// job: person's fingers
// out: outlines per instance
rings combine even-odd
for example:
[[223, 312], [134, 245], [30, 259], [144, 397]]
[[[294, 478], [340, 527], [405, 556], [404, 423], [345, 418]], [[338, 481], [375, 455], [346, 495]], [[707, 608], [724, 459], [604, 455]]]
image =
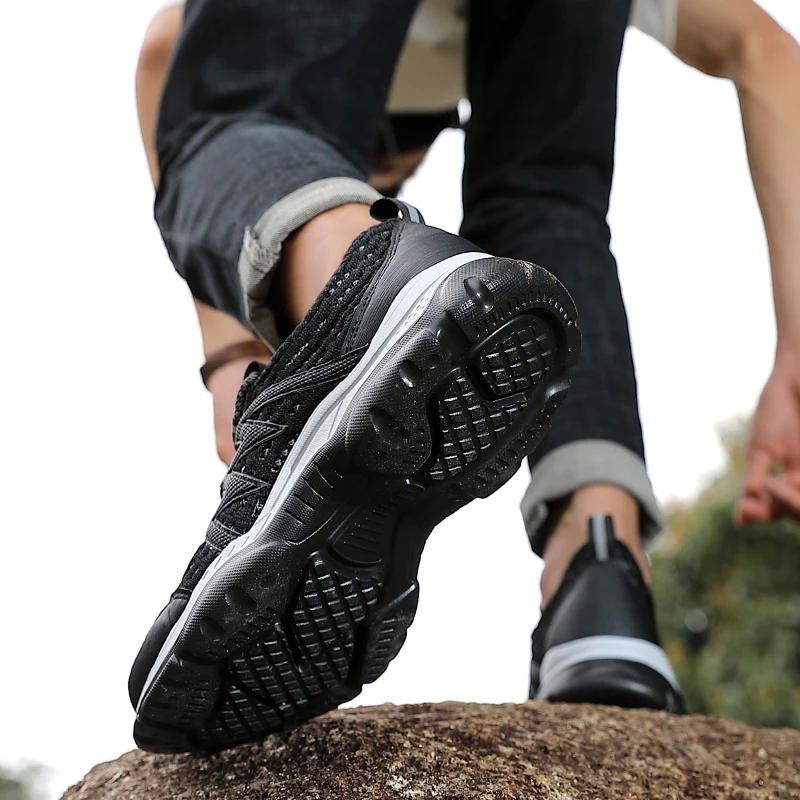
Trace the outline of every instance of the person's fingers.
[[771, 498], [765, 493], [764, 482], [768, 477], [774, 460], [772, 455], [760, 448], [751, 445], [748, 449], [746, 460], [745, 473], [742, 484], [740, 496], [735, 513], [735, 521], [737, 525], [744, 526], [752, 523], [765, 521], [771, 518]]
[[792, 515], [790, 516], [800, 517], [800, 488], [783, 479], [768, 478], [765, 483], [765, 489], [776, 502], [776, 511], [778, 515], [783, 516]]
[[743, 495], [738, 503], [735, 514], [735, 521], [738, 526], [742, 527], [753, 523], [769, 521], [772, 517], [772, 504], [767, 497], [759, 497]]
[[748, 495], [758, 496], [763, 494], [764, 488], [764, 481], [769, 477], [771, 469], [775, 459], [773, 455], [767, 451], [761, 448], [752, 446], [748, 449], [743, 486], [743, 492]]
[[738, 525], [742, 526], [757, 522], [762, 522], [772, 518], [772, 502], [770, 496], [765, 492], [764, 484], [770, 473], [774, 459], [773, 455], [761, 447], [755, 446], [751, 442], [746, 455], [745, 472], [741, 489], [740, 497], [735, 514], [735, 520]]

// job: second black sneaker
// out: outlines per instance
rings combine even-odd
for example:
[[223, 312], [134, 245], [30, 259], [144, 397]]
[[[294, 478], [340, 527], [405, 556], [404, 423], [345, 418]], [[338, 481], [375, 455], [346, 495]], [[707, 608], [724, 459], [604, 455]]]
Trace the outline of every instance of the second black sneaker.
[[652, 596], [629, 549], [615, 537], [612, 518], [600, 515], [589, 519], [589, 540], [574, 557], [556, 594], [548, 604], [534, 633], [530, 697], [555, 701], [650, 708], [680, 713], [685, 710], [685, 702], [668, 657], [660, 645]]
[[424, 544], [434, 525], [474, 498], [488, 496], [508, 480], [545, 434], [550, 416], [568, 390], [568, 371], [577, 360], [580, 342], [574, 305], [566, 290], [550, 273], [530, 263], [487, 256], [462, 239], [424, 225], [411, 207], [389, 200], [377, 202], [374, 213], [388, 219], [358, 237], [304, 321], [286, 340], [267, 367], [251, 368], [241, 388], [234, 422], [236, 454], [222, 487], [222, 501], [180, 585], [150, 631], [133, 666], [128, 689], [137, 714], [133, 735], [143, 749], [165, 752], [220, 749], [286, 729], [349, 700], [383, 672], [402, 646], [417, 605], [417, 569]]

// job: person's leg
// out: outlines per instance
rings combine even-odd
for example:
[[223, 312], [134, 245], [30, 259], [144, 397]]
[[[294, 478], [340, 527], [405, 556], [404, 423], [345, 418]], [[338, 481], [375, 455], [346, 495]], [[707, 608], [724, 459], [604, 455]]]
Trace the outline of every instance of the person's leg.
[[[253, 332], [245, 321], [205, 303], [194, 300], [195, 307], [200, 328], [206, 365], [215, 364], [213, 370], [203, 378], [213, 399], [215, 437], [218, 453], [223, 463], [230, 464], [234, 454], [232, 423], [236, 396], [246, 370], [253, 360], [268, 361], [271, 351]], [[138, 118], [146, 157], [154, 187], [158, 189], [159, 179], [158, 157], [156, 150], [156, 130], [162, 94], [174, 48], [182, 29], [184, 8], [182, 2], [160, 9], [148, 25], [141, 48], [136, 71], [136, 97]], [[237, 291], [238, 277], [232, 270], [219, 276], [221, 282], [227, 280], [234, 285], [228, 288], [225, 294], [231, 296]]]
[[[627, 322], [606, 220], [613, 165], [617, 73], [630, 0], [533, 0], [497, 5], [486, 0], [472, 0], [468, 81], [473, 112], [467, 131], [463, 235], [494, 251], [543, 264], [564, 281], [576, 302], [583, 339], [581, 360], [571, 375], [572, 388], [532, 466], [531, 484], [523, 505], [533, 549], [544, 556], [543, 613], [533, 637], [531, 695], [546, 699], [679, 709], [683, 701], [669, 661], [659, 644], [640, 536], [658, 528], [658, 510], [646, 472]], [[520, 359], [511, 339], [507, 356], [494, 365], [500, 380], [514, 374]], [[526, 355], [547, 372], [547, 350], [533, 348]]]
[[[172, 259], [197, 299], [243, 319], [248, 304], [259, 319], [249, 318], [265, 338], [280, 340], [271, 312], [264, 306], [285, 241], [315, 217], [345, 204], [363, 204], [360, 214], [368, 225], [367, 205], [379, 196], [366, 183], [393, 67], [417, 0], [376, 6], [357, 0], [337, 5], [335, 12], [315, 3], [297, 9], [275, 2], [189, 0], [166, 83], [158, 122], [157, 145], [162, 178], [155, 213]], [[217, 286], [239, 260], [248, 295], [247, 305], [239, 293]], [[300, 297], [322, 288], [331, 271], [318, 268], [297, 287]], [[324, 92], [320, 92], [320, 75], [331, 78]], [[348, 245], [330, 242], [340, 257]], [[294, 25], [300, 33], [287, 35], [287, 26]], [[299, 321], [290, 314], [287, 325]]]
[[136, 99], [140, 130], [150, 171], [154, 186], [158, 186], [158, 158], [155, 145], [158, 112], [173, 50], [183, 25], [183, 4], [178, 4], [163, 8], [156, 13], [147, 27], [138, 60], [136, 72]]
[[[600, 512], [613, 515], [617, 536], [628, 544], [646, 575], [647, 566], [640, 546], [640, 505], [651, 529], [656, 512], [646, 474], [628, 329], [606, 219], [613, 166], [617, 68], [628, 14], [628, 0], [599, 4], [586, 0], [543, 0], [506, 4], [502, 12], [492, 3], [475, 0], [472, 4], [468, 81], [473, 112], [468, 127], [464, 181], [465, 218], [461, 234], [487, 249], [542, 264], [564, 281], [578, 305], [583, 342], [581, 360], [572, 375], [570, 395], [533, 463], [534, 477], [526, 503], [526, 521], [536, 550], [545, 557], [543, 596], [545, 605], [553, 595], [571, 557], [585, 541], [587, 518]], [[535, 516], [558, 500], [559, 517], [553, 519], [546, 548], [542, 534], [548, 522]]]
[[[191, 0], [167, 85], [159, 130], [160, 182], [156, 212], [170, 253], [200, 301], [207, 295], [238, 317], [246, 305], [249, 321], [266, 339], [277, 338], [276, 305], [288, 333], [267, 367], [249, 369], [238, 396], [234, 421], [236, 452], [222, 486], [220, 504], [176, 591], [148, 634], [131, 671], [129, 694], [138, 714], [133, 733], [139, 745], [156, 750], [213, 749], [248, 741], [301, 722], [355, 696], [363, 684], [377, 679], [401, 648], [417, 607], [419, 558], [428, 535], [441, 520], [475, 497], [487, 496], [508, 480], [541, 440], [580, 349], [574, 305], [562, 285], [544, 270], [510, 259], [493, 258], [461, 238], [425, 225], [416, 209], [384, 198], [371, 207], [380, 225], [365, 215], [365, 204], [378, 194], [364, 182], [391, 72], [391, 51], [398, 48], [414, 2], [386, 4], [365, 0], [303, 3], [302, 17], [286, 18], [286, 4], [247, 0]], [[501, 338], [512, 334], [523, 347], [545, 342], [553, 361], [548, 375], [524, 366], [511, 385], [495, 384], [487, 365], [498, 357]], [[243, 233], [240, 265], [244, 302], [219, 275], [235, 261]], [[300, 323], [290, 330], [334, 265], [335, 270]], [[340, 263], [338, 254], [356, 236]], [[240, 2], [242, 14], [228, 17]]]
[[[243, 308], [234, 302], [239, 290], [239, 275], [233, 268], [234, 260], [227, 258], [228, 269], [215, 269], [211, 278], [205, 281], [205, 302], [195, 299], [207, 364], [217, 365], [205, 383], [213, 397], [217, 448], [222, 460], [229, 464], [233, 456], [231, 422], [237, 391], [247, 366], [253, 359], [268, 360], [271, 347], [257, 351], [258, 340], [242, 312]], [[300, 321], [338, 264], [357, 233], [373, 223], [366, 205], [349, 204], [325, 212], [305, 225], [284, 244], [282, 264], [271, 299], [283, 313], [284, 328], [289, 329]], [[143, 142], [154, 185], [158, 188], [159, 170], [156, 148], [156, 128], [162, 96], [174, 50], [183, 30], [184, 12], [183, 3], [157, 11], [146, 32], [136, 72], [137, 105]], [[406, 115], [382, 120], [375, 159], [369, 182], [381, 193], [394, 195], [423, 158], [428, 147], [440, 130], [458, 119], [455, 111], [440, 114]], [[196, 240], [195, 248], [205, 247], [205, 229], [191, 226], [184, 233]], [[169, 118], [178, 118], [173, 108], [176, 103], [176, 89], [168, 92], [165, 115]], [[186, 264], [196, 257], [185, 251], [179, 271], [192, 275]], [[236, 346], [247, 342], [253, 343], [249, 349]]]
[[[239, 343], [253, 342], [246, 356], [235, 354], [217, 368], [206, 382], [214, 401], [214, 419], [218, 454], [228, 464], [234, 453], [231, 425], [236, 395], [248, 364], [256, 358], [265, 361], [278, 342], [274, 339], [257, 353], [258, 340], [246, 316], [237, 267], [244, 229], [237, 216], [241, 210], [225, 203], [226, 192], [239, 192], [259, 209], [267, 208], [256, 183], [267, 178], [264, 169], [256, 176], [241, 177], [264, 151], [264, 168], [268, 169], [270, 153], [279, 153], [283, 131], [277, 130], [272, 137], [266, 124], [251, 135], [239, 154], [234, 136], [229, 144], [201, 154], [204, 145], [250, 114], [260, 114], [258, 107], [244, 114], [215, 113], [209, 108], [185, 105], [193, 60], [202, 39], [208, 34], [209, 16], [221, 24], [238, 19], [242, 12], [241, 4], [231, 3], [222, 15], [213, 4], [189, 2], [187, 33], [184, 29], [184, 6], [176, 4], [157, 13], [147, 29], [136, 73], [137, 101], [141, 132], [154, 185], [159, 186], [159, 162], [156, 146], [156, 128], [158, 119], [162, 138], [168, 139], [173, 181], [159, 196], [159, 217], [166, 244], [180, 274], [186, 277], [195, 302], [208, 364]], [[276, 302], [279, 307], [289, 306], [287, 329], [299, 322], [343, 256], [356, 234], [375, 222], [368, 217], [368, 205], [335, 207], [300, 229], [287, 244]], [[213, 72], [201, 95], [210, 106], [241, 90], [236, 78], [216, 89]], [[217, 58], [233, 62], [243, 75], [261, 54], [233, 53], [223, 48]], [[328, 159], [328, 170], [355, 177], [360, 173], [336, 155]], [[187, 192], [206, 213], [202, 215], [185, 206]], [[354, 184], [355, 198], [373, 196]], [[174, 73], [167, 72], [177, 46], [179, 42]], [[181, 152], [184, 144], [190, 155], [186, 159]], [[163, 115], [159, 115], [165, 84]], [[316, 154], [318, 162], [327, 156]], [[393, 27], [401, 30], [402, 20]]]
[[370, 183], [386, 196], [393, 197], [398, 195], [404, 182], [413, 175], [424, 159], [429, 149], [443, 130], [453, 127], [460, 127], [459, 113], [456, 108], [438, 112], [404, 113], [389, 113], [382, 125]]
[[[286, 311], [287, 323], [293, 326], [300, 322], [357, 235], [375, 223], [369, 212], [369, 207], [363, 204], [348, 204], [324, 213], [307, 223], [286, 242], [273, 296]], [[393, 197], [398, 194], [403, 184], [419, 166], [436, 138], [445, 128], [458, 125], [458, 112], [453, 109], [442, 113], [404, 114], [385, 115], [381, 123], [377, 149], [373, 158], [369, 181], [370, 185], [385, 196]]]

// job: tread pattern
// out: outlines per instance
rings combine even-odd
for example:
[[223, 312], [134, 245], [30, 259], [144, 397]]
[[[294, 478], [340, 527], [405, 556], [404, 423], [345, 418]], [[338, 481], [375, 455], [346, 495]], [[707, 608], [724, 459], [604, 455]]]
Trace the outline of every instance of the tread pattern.
[[[439, 392], [436, 413], [440, 433], [441, 451], [428, 471], [432, 480], [443, 480], [457, 475], [510, 429], [519, 415], [527, 408], [531, 392], [544, 382], [553, 370], [556, 362], [557, 340], [552, 327], [539, 316], [524, 314], [506, 323], [483, 345], [479, 347], [466, 366], [458, 371], [452, 381]], [[490, 290], [481, 283], [483, 298]], [[495, 307], [484, 300], [484, 306]]]
[[351, 564], [361, 566], [371, 566], [378, 565], [388, 552], [389, 543], [386, 530], [391, 530], [393, 523], [400, 511], [418, 495], [420, 487], [413, 485], [407, 485], [393, 495], [369, 505], [357, 521], [354, 521], [332, 545], [332, 550], [336, 557]]
[[480, 452], [486, 449], [503, 434], [517, 416], [528, 405], [525, 400], [495, 408], [489, 408], [467, 376], [463, 374], [458, 376], [444, 392], [438, 403], [438, 416], [441, 433], [442, 449], [429, 471], [430, 477], [437, 481], [459, 474], [468, 464], [477, 460]]
[[200, 739], [202, 746], [213, 747], [218, 742], [244, 742], [272, 730], [282, 729], [335, 705], [325, 702], [325, 695], [348, 681], [358, 627], [378, 600], [381, 586], [377, 579], [349, 576], [322, 557], [315, 557], [310, 564], [294, 608], [284, 621], [274, 625], [271, 635], [259, 638], [243, 651], [232, 656], [228, 662], [230, 682], [218, 707]]
[[555, 334], [550, 326], [540, 318], [529, 316], [523, 328], [518, 326], [511, 333], [488, 352], [481, 353], [478, 360], [478, 368], [493, 394], [498, 397], [504, 397], [519, 392], [528, 391], [541, 383], [554, 367], [556, 352]]

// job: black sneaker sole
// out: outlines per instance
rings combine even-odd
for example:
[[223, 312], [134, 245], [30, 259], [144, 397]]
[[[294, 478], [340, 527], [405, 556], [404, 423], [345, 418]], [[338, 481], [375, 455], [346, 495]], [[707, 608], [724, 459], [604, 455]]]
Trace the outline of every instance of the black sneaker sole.
[[545, 270], [521, 261], [472, 256], [476, 259], [442, 274], [428, 286], [407, 287], [396, 300], [372, 346], [352, 374], [361, 381], [340, 389], [336, 407], [316, 410], [294, 447], [296, 471], [272, 489], [273, 507], [259, 527], [234, 542], [206, 572], [151, 671], [138, 707], [134, 735], [140, 747], [159, 752], [221, 749], [294, 726], [356, 697], [363, 684], [376, 680], [400, 650], [417, 607], [417, 572], [423, 545], [434, 526], [474, 498], [488, 496], [505, 483], [541, 441], [553, 412], [568, 392], [568, 371], [577, 359], [580, 342], [573, 302], [561, 284]]

